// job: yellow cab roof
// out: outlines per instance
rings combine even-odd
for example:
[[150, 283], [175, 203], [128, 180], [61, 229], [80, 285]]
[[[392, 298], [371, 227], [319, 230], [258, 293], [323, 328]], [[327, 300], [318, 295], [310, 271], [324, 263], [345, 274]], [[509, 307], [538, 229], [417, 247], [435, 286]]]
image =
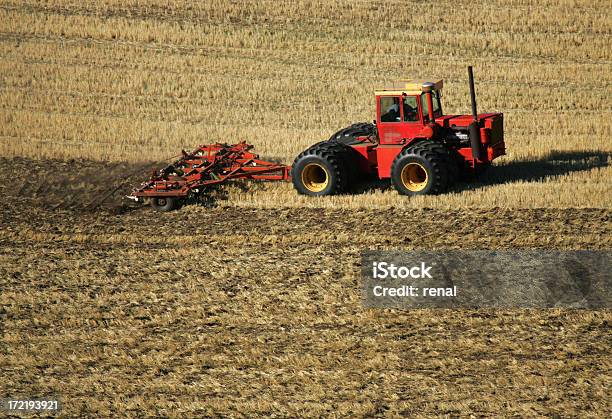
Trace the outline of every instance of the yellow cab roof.
[[375, 92], [376, 95], [399, 95], [403, 93], [413, 95], [422, 93], [422, 87], [423, 83], [428, 82], [434, 83], [434, 90], [441, 90], [443, 86], [443, 79], [434, 82], [435, 78], [428, 78], [430, 79], [408, 80], [401, 80], [393, 83], [383, 88], [376, 89]]

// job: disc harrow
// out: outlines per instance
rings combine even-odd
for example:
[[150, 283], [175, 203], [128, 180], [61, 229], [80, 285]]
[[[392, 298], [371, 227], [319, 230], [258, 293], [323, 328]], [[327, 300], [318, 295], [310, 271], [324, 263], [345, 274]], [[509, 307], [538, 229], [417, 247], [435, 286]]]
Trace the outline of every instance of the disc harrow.
[[178, 207], [187, 200], [196, 199], [205, 194], [214, 187], [232, 180], [241, 179], [277, 181], [289, 180], [290, 166], [260, 159], [258, 155], [250, 152], [253, 147], [245, 142], [232, 145], [217, 143], [210, 145], [201, 145], [190, 153], [182, 151], [182, 157], [162, 169], [153, 171], [151, 178], [132, 191], [128, 198], [139, 202], [148, 201], [156, 209], [162, 211], [169, 211]]

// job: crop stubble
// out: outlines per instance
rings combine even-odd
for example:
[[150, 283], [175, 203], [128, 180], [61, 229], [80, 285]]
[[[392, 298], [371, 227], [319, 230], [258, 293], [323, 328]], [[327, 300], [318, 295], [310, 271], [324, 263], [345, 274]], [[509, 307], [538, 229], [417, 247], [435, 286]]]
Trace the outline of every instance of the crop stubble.
[[[367, 202], [366, 207], [419, 207], [423, 205], [445, 208], [461, 206], [542, 207], [609, 207], [610, 183], [610, 92], [611, 81], [610, 35], [612, 23], [607, 2], [564, 2], [534, 5], [528, 2], [444, 3], [438, 6], [445, 13], [414, 13], [421, 3], [389, 2], [378, 4], [345, 1], [253, 2], [208, 2], [198, 3], [91, 1], [0, 2], [0, 47], [2, 82], [0, 93], [0, 155], [42, 158], [79, 158], [137, 162], [160, 159], [204, 142], [248, 140], [262, 155], [290, 163], [301, 150], [351, 122], [373, 119], [373, 88], [400, 77], [438, 76], [447, 80], [444, 98], [447, 113], [469, 111], [465, 66], [475, 64], [480, 109], [504, 111], [506, 118], [506, 137], [509, 155], [499, 162], [503, 173], [514, 172], [516, 176], [500, 176], [483, 193], [465, 186], [446, 196], [410, 202], [387, 190]], [[259, 206], [283, 204], [293, 199], [293, 191], [287, 188], [261, 194], [237, 195], [232, 200], [237, 205]], [[541, 171], [551, 152], [571, 153], [568, 170]], [[355, 208], [364, 198], [316, 201], [316, 206]], [[583, 164], [584, 152], [598, 161]]]
[[[366, 310], [361, 307], [358, 274], [359, 252], [366, 249], [522, 248], [603, 249], [611, 248], [610, 205], [610, 10], [606, 2], [529, 2], [445, 3], [449, 11], [442, 14], [413, 13], [420, 4], [329, 1], [257, 2], [241, 7], [231, 1], [163, 4], [103, 0], [99, 2], [0, 2], [0, 171], [12, 180], [0, 185], [0, 259], [2, 339], [0, 393], [9, 395], [60, 394], [68, 414], [148, 413], [321, 415], [446, 414], [519, 415], [591, 413], [605, 417], [610, 411], [609, 311], [425, 311]], [[302, 148], [352, 121], [372, 119], [372, 87], [399, 77], [437, 74], [448, 80], [444, 98], [449, 112], [467, 112], [466, 64], [476, 64], [480, 109], [505, 111], [509, 156], [478, 184], [463, 184], [446, 196], [406, 200], [384, 185], [354, 195], [316, 200], [298, 199], [288, 183], [229, 188], [229, 196], [219, 196], [216, 208], [191, 207], [164, 216], [121, 204], [118, 197], [141, 179], [151, 162], [206, 141], [248, 139], [263, 156], [289, 162]], [[91, 205], [127, 174], [137, 172], [98, 209]]]

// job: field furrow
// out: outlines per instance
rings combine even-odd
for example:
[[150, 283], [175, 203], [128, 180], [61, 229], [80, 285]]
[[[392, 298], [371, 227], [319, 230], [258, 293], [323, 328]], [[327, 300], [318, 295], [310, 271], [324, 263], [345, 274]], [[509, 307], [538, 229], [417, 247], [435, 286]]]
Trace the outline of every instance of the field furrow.
[[[64, 416], [247, 417], [610, 417], [610, 310], [538, 309], [405, 310], [365, 308], [362, 300], [360, 256], [367, 250], [529, 249], [611, 250], [612, 244], [612, 5], [607, 0], [444, 0], [439, 2], [343, 0], [172, 0], [0, 0], [0, 263], [0, 397], [57, 396], [64, 403]], [[376, 118], [374, 90], [398, 79], [444, 79], [443, 110], [445, 114], [467, 114], [470, 106], [466, 66], [474, 66], [479, 112], [503, 112], [506, 154], [476, 179], [459, 180], [444, 194], [401, 197], [389, 181], [361, 179], [349, 194], [311, 198], [297, 194], [291, 182], [234, 182], [208, 194], [205, 201], [163, 214], [124, 198], [152, 172], [200, 144], [249, 142], [264, 159], [291, 165], [298, 153], [347, 125]]]

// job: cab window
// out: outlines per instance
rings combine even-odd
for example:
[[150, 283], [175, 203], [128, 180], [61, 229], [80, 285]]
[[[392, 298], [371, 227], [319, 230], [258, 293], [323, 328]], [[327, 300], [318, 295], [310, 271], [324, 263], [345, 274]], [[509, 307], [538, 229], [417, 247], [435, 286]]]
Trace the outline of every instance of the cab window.
[[381, 96], [379, 99], [381, 122], [400, 122], [400, 110], [399, 106], [400, 102], [400, 98], [391, 96]]
[[[433, 114], [435, 118], [442, 116], [442, 113], [440, 103], [439, 95], [437, 91], [433, 91], [432, 94], [433, 110]], [[429, 113], [427, 100], [425, 94], [421, 94], [421, 103], [423, 111], [423, 119], [428, 120]]]
[[404, 96], [403, 101], [403, 106], [404, 122], [414, 122], [419, 120], [418, 114], [417, 97], [415, 96]]

